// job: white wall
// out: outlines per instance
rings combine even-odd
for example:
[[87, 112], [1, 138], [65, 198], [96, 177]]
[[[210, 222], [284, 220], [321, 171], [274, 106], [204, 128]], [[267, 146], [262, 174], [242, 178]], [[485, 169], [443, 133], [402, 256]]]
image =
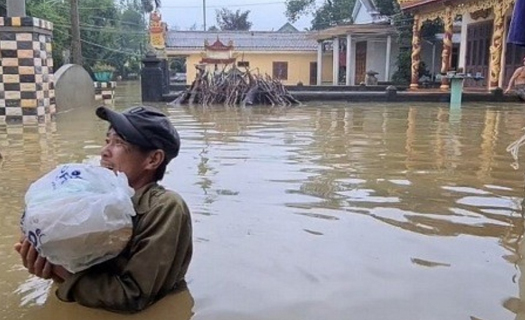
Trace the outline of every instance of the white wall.
[[377, 76], [378, 80], [383, 81], [385, 74], [386, 52], [386, 40], [371, 40], [367, 42], [367, 62], [366, 71], [372, 70], [378, 72]]
[[[367, 62], [366, 71], [372, 70], [378, 72], [376, 76], [379, 81], [385, 81], [386, 63], [386, 57], [387, 39], [378, 39], [376, 40], [371, 40], [367, 42]], [[392, 75], [397, 69], [396, 63], [399, 52], [399, 47], [395, 38], [392, 38], [391, 46], [390, 67], [388, 79], [391, 80]]]
[[373, 22], [373, 18], [372, 17], [368, 12], [366, 6], [361, 4], [360, 7], [360, 8], [355, 18], [354, 23], [355, 24], [360, 24], [371, 23]]

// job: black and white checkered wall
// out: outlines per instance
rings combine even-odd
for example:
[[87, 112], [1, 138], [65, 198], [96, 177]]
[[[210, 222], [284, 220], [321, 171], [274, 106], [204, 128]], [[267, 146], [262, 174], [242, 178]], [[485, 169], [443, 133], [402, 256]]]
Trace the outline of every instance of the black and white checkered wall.
[[53, 25], [49, 22], [41, 19], [29, 17], [0, 17], [0, 122], [40, 123], [49, 120], [56, 112], [53, 72], [52, 46], [51, 42]]
[[96, 101], [100, 101], [104, 104], [109, 105], [113, 105], [114, 103], [114, 99], [115, 89], [117, 85], [115, 81], [112, 81], [108, 82], [94, 82], [95, 92], [95, 99]]

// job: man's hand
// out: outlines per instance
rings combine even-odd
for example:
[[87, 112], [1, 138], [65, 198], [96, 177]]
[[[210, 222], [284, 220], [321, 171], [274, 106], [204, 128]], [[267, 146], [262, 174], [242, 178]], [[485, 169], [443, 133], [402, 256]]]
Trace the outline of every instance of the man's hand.
[[511, 88], [507, 88], [504, 93], [504, 94], [508, 94], [511, 90]]
[[46, 279], [53, 279], [58, 282], [62, 282], [66, 279], [71, 275], [66, 269], [60, 266], [56, 266], [48, 262], [46, 258], [40, 256], [36, 250], [32, 245], [27, 239], [24, 239], [20, 242], [15, 244], [14, 248], [21, 256], [24, 267], [26, 267], [29, 273], [41, 278]]

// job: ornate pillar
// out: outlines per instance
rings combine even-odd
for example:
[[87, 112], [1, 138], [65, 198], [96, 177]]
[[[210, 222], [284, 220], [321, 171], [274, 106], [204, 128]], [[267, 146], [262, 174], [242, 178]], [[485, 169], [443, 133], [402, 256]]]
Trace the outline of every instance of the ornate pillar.
[[419, 85], [418, 86], [419, 76], [419, 67], [421, 59], [420, 57], [421, 47], [421, 40], [420, 36], [421, 26], [422, 25], [420, 16], [417, 13], [414, 17], [413, 30], [412, 49], [411, 60], [412, 60], [411, 65], [411, 80], [410, 89], [418, 89]]
[[440, 89], [445, 90], [449, 90], [449, 81], [445, 74], [450, 70], [451, 64], [451, 60], [453, 45], [452, 41], [453, 31], [453, 18], [451, 8], [447, 7], [445, 11], [445, 16], [443, 17], [444, 29], [443, 43], [442, 56], [442, 61], [441, 70], [442, 78], [441, 82], [442, 82]]
[[490, 48], [490, 86], [489, 90], [493, 90], [499, 87], [499, 82], [501, 71], [501, 59], [503, 50], [504, 34], [504, 8], [505, 6], [503, 2], [496, 2], [493, 8], [494, 14], [494, 22], [493, 29], [492, 44]]

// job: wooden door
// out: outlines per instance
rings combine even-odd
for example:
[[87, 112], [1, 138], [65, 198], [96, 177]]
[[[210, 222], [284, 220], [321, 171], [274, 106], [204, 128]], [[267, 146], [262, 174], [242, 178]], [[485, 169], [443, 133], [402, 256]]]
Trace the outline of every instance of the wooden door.
[[365, 81], [366, 72], [367, 58], [367, 43], [366, 41], [362, 41], [360, 42], [356, 42], [356, 56], [355, 79], [355, 84], [359, 86], [360, 83]]
[[310, 65], [310, 85], [316, 85], [317, 83], [317, 62], [311, 62]]
[[469, 25], [467, 31], [467, 45], [465, 66], [466, 66], [465, 72], [473, 75], [479, 74], [485, 79], [481, 81], [476, 81], [471, 79], [465, 80], [465, 86], [472, 87], [487, 87], [489, 80], [490, 50], [493, 28], [493, 20]]

